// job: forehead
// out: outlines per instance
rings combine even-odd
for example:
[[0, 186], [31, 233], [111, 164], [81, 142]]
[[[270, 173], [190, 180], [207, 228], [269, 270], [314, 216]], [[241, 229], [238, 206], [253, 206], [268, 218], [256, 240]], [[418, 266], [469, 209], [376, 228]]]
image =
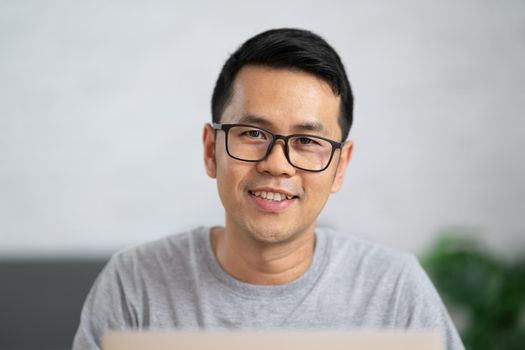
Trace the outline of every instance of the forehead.
[[237, 123], [248, 117], [256, 117], [249, 120], [258, 120], [279, 132], [290, 132], [299, 125], [317, 125], [320, 132], [326, 136], [335, 137], [340, 137], [341, 132], [339, 127], [338, 120], [340, 113], [340, 97], [334, 94], [329, 84], [312, 74], [301, 71], [263, 66], [248, 65], [242, 68], [237, 75], [234, 82], [231, 101], [224, 111], [222, 122], [227, 123]]

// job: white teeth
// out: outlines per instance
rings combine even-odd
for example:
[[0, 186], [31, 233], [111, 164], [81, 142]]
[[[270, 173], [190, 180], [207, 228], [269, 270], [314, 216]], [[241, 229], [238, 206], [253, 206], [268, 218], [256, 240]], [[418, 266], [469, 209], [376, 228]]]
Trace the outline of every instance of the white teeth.
[[268, 192], [262, 191], [251, 192], [254, 196], [263, 198], [269, 200], [278, 201], [282, 201], [286, 199], [290, 200], [293, 199], [293, 196], [286, 195], [281, 193]]

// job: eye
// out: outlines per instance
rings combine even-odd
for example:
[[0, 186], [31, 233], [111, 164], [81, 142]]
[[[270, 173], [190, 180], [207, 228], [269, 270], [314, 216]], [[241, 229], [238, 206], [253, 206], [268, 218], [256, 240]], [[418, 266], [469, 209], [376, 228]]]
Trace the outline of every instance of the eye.
[[319, 145], [319, 143], [315, 140], [311, 138], [305, 137], [298, 137], [296, 140], [297, 144], [302, 145]]
[[263, 131], [259, 129], [249, 128], [241, 128], [241, 129], [239, 133], [239, 137], [241, 137], [245, 140], [256, 141], [265, 141], [268, 139], [268, 135]]
[[261, 131], [257, 130], [249, 130], [245, 132], [246, 136], [252, 137], [254, 138], [258, 138], [262, 136], [263, 136]]

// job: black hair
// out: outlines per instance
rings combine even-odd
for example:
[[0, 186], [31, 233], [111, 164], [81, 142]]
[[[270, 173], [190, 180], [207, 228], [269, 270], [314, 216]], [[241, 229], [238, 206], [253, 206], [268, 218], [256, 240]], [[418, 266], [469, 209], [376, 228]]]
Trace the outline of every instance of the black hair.
[[227, 105], [231, 101], [234, 79], [241, 68], [247, 65], [262, 65], [277, 68], [284, 68], [295, 69], [313, 74], [328, 83], [335, 95], [341, 97], [341, 110], [339, 118], [339, 124], [341, 128], [343, 142], [347, 138], [353, 119], [353, 94], [344, 67], [338, 54], [325, 40], [316, 34], [306, 30], [287, 28], [282, 28], [265, 31], [249, 39], [238, 48], [228, 59], [223, 66], [215, 85], [212, 98], [212, 121], [218, 124]]

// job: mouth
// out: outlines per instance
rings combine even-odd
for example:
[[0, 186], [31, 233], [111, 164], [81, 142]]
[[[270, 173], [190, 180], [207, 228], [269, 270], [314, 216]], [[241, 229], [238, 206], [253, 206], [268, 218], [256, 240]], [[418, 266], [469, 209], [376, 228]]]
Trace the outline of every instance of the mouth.
[[295, 204], [298, 197], [289, 193], [285, 193], [274, 190], [272, 191], [265, 191], [257, 189], [257, 190], [248, 190], [249, 197], [253, 200], [251, 201], [260, 211], [268, 213], [282, 213], [288, 208]]
[[299, 197], [292, 195], [280, 192], [260, 191], [253, 191], [249, 190], [248, 192], [253, 196], [256, 197], [271, 201], [278, 202], [295, 199]]

